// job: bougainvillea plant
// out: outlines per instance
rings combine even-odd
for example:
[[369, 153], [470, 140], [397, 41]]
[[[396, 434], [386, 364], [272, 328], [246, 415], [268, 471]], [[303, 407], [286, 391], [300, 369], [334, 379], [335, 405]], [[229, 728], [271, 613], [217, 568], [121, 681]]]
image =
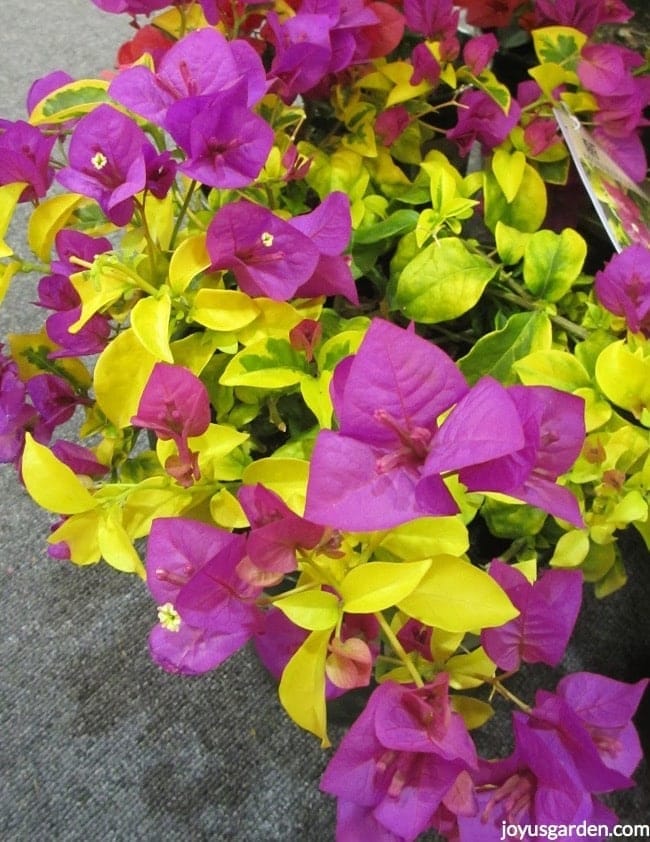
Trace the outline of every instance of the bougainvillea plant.
[[[151, 657], [166, 670], [190, 675], [213, 669], [250, 640], [274, 677], [287, 715], [328, 747], [328, 700], [365, 687], [368, 702], [329, 761], [321, 788], [338, 799], [337, 839], [413, 840], [431, 828], [451, 839], [501, 839], [503, 823], [616, 823], [599, 796], [631, 785], [642, 751], [631, 720], [645, 688], [591, 673], [574, 673], [523, 701], [507, 685], [523, 664], [560, 664], [575, 624], [585, 581], [603, 597], [626, 582], [617, 535], [632, 526], [650, 546], [650, 252], [641, 236], [609, 260], [592, 256], [562, 197], [572, 177], [571, 160], [553, 113], [562, 104], [578, 117], [635, 191], [648, 170], [641, 135], [650, 89], [646, 58], [602, 36], [602, 25], [627, 21], [631, 10], [611, 0], [485, 2], [440, 0], [294, 0], [283, 2], [93, 0], [104, 11], [131, 15], [137, 34], [119, 49], [118, 69], [95, 79], [73, 79], [61, 69], [33, 83], [25, 120], [0, 122], [0, 292], [23, 273], [40, 272], [36, 301], [44, 320], [39, 333], [10, 335], [0, 350], [0, 460], [13, 464], [32, 499], [58, 517], [49, 540], [50, 555], [81, 566], [103, 561], [144, 581], [152, 597]], [[492, 717], [495, 693], [511, 703], [514, 749], [507, 758], [479, 758], [472, 733]], [[4, 242], [13, 212], [22, 202], [31, 205], [26, 244]], [[500, 77], [511, 45], [529, 46], [520, 80]], [[631, 197], [619, 191], [620, 226], [643, 231]]]

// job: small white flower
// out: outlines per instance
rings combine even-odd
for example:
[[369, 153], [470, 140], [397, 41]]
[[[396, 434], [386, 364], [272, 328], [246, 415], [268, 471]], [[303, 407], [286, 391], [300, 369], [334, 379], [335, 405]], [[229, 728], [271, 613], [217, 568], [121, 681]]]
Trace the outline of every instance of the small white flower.
[[266, 247], [272, 247], [274, 240], [274, 236], [269, 232], [264, 231], [261, 236], [261, 240], [262, 244]]
[[100, 150], [91, 158], [91, 163], [96, 170], [101, 171], [105, 167], [108, 162], [108, 160], [104, 154]]
[[169, 602], [158, 607], [158, 618], [160, 623], [167, 631], [178, 632], [180, 628], [181, 618], [179, 614], [171, 603]]

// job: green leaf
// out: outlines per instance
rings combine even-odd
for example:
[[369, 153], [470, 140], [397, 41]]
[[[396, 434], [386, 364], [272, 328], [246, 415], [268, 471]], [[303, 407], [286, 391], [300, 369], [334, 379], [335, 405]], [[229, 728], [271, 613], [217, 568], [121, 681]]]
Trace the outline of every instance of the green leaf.
[[324, 748], [330, 745], [327, 735], [326, 707], [325, 700], [325, 667], [331, 630], [313, 631], [292, 657], [283, 671], [279, 686], [279, 699], [287, 713], [296, 724], [319, 737]]
[[394, 212], [384, 220], [359, 229], [354, 233], [352, 245], [367, 245], [407, 233], [414, 230], [418, 217], [418, 211], [402, 209]]
[[312, 631], [323, 631], [334, 628], [340, 616], [339, 601], [335, 595], [326, 591], [314, 589], [296, 593], [292, 591], [275, 598], [273, 605], [279, 609], [294, 623], [302, 628]]
[[514, 384], [517, 380], [513, 367], [514, 362], [534, 351], [550, 350], [552, 342], [552, 329], [550, 319], [545, 313], [539, 311], [513, 314], [502, 329], [489, 333], [479, 339], [469, 353], [459, 361], [459, 368], [471, 383], [476, 382], [481, 376], [489, 374], [505, 384]]
[[377, 561], [364, 564], [352, 569], [345, 577], [339, 588], [340, 594], [344, 602], [343, 610], [347, 613], [370, 613], [383, 610], [396, 604], [414, 590], [431, 565], [430, 559], [421, 561], [398, 563]]
[[573, 284], [581, 273], [587, 251], [586, 241], [575, 231], [567, 228], [559, 234], [549, 230], [539, 231], [532, 235], [526, 245], [524, 256], [523, 273], [525, 286], [535, 295], [546, 300], [555, 302], [568, 292]]
[[578, 567], [585, 559], [589, 551], [590, 545], [588, 534], [586, 530], [571, 530], [562, 535], [557, 542], [554, 553], [549, 563], [551, 567], [568, 568]]
[[553, 349], [534, 352], [513, 364], [513, 368], [524, 385], [544, 385], [568, 392], [573, 392], [580, 388], [589, 386], [591, 381], [586, 370], [572, 353]]
[[454, 319], [471, 309], [479, 300], [487, 284], [496, 273], [498, 268], [483, 256], [472, 254], [459, 238], [445, 238], [429, 245], [405, 266], [398, 279], [392, 305], [399, 309], [408, 317], [420, 322], [433, 323]]
[[97, 79], [82, 79], [67, 84], [50, 93], [35, 106], [30, 115], [29, 122], [34, 125], [38, 125], [64, 122], [72, 118], [81, 116], [91, 111], [100, 104], [106, 102], [108, 98], [107, 91], [110, 83]]
[[432, 627], [461, 632], [499, 626], [516, 617], [519, 613], [501, 588], [487, 573], [453, 556], [443, 555], [434, 559], [429, 569], [416, 588], [407, 598], [400, 601], [398, 607], [408, 615]]

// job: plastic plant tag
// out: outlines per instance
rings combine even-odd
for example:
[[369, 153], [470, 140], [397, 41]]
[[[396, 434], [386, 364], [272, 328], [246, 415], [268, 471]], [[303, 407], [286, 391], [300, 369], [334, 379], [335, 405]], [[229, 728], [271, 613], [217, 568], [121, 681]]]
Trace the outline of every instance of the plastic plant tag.
[[650, 192], [647, 179], [642, 186], [634, 182], [591, 135], [564, 102], [553, 110], [576, 168], [599, 217], [614, 246], [618, 252], [631, 243], [640, 243], [650, 247]]

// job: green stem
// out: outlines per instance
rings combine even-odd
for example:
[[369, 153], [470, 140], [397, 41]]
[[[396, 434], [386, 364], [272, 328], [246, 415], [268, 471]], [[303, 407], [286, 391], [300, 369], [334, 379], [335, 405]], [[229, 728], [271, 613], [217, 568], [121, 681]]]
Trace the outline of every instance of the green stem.
[[507, 673], [497, 677], [486, 676], [476, 673], [472, 676], [488, 684], [501, 696], [514, 704], [525, 713], [530, 714], [532, 710], [531, 706], [525, 703], [503, 685], [500, 679], [509, 677], [513, 673]]
[[186, 194], [181, 207], [170, 239], [169, 250], [173, 252], [178, 232], [179, 234], [180, 227], [187, 211], [192, 196], [197, 186], [197, 180], [192, 180]]
[[[492, 289], [491, 295], [502, 300], [515, 304], [528, 311], [538, 311], [542, 309], [538, 304], [518, 294]], [[579, 340], [583, 340], [588, 338], [589, 334], [588, 330], [579, 326], [562, 316], [549, 314], [550, 320], [557, 326], [569, 333], [575, 338]]]
[[406, 652], [388, 623], [381, 612], [375, 612], [375, 616], [385, 636], [393, 649], [410, 674], [416, 686], [420, 688], [424, 686], [424, 681], [409, 656]]

